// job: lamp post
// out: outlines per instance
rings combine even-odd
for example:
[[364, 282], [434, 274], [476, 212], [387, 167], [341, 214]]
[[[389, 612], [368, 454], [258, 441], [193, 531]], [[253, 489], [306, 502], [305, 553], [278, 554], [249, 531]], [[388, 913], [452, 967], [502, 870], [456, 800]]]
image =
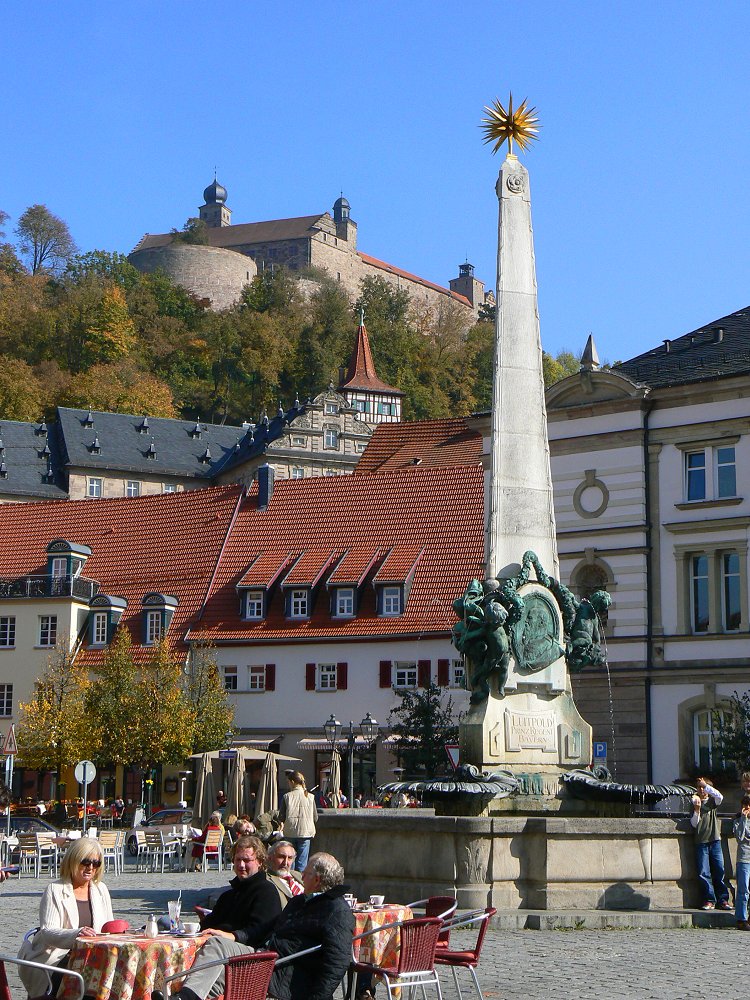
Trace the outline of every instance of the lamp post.
[[[348, 788], [349, 808], [353, 808], [354, 794], [354, 756], [357, 744], [354, 723], [350, 720], [348, 730], [345, 734], [347, 746], [348, 760]], [[358, 726], [359, 732], [366, 744], [360, 748], [360, 752], [365, 752], [370, 749], [377, 739], [379, 728], [377, 721], [368, 712]], [[337, 749], [337, 744], [342, 734], [342, 725], [332, 714], [323, 727], [327, 739], [331, 744], [333, 750]]]

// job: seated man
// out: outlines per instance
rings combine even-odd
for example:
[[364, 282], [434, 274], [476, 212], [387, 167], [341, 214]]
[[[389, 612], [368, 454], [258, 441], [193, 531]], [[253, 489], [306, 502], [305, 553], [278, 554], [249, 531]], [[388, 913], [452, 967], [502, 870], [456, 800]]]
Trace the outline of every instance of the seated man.
[[317, 853], [310, 857], [302, 877], [304, 892], [289, 901], [265, 946], [282, 957], [320, 944], [320, 950], [274, 970], [268, 993], [279, 1000], [330, 1000], [346, 972], [351, 960], [352, 937], [355, 925], [354, 914], [344, 898], [347, 887], [343, 885], [344, 869], [331, 854]]
[[[238, 839], [233, 848], [233, 863], [235, 875], [230, 884], [231, 888], [221, 895], [212, 911], [201, 919], [201, 927], [212, 936], [198, 951], [195, 962], [199, 964], [230, 955], [251, 951], [265, 940], [281, 911], [281, 905], [277, 888], [267, 880], [264, 868], [266, 857], [265, 848], [257, 837], [243, 836]], [[222, 966], [218, 966], [198, 973], [186, 980], [186, 984], [176, 995], [188, 1000], [193, 1000], [197, 997], [216, 996], [223, 992], [224, 979]], [[152, 991], [152, 1000], [163, 1000], [163, 992]]]
[[268, 850], [266, 871], [267, 877], [276, 887], [279, 893], [282, 907], [285, 907], [291, 898], [304, 893], [300, 872], [294, 871], [294, 865], [296, 858], [296, 851], [294, 847], [289, 841], [281, 840], [273, 844]]

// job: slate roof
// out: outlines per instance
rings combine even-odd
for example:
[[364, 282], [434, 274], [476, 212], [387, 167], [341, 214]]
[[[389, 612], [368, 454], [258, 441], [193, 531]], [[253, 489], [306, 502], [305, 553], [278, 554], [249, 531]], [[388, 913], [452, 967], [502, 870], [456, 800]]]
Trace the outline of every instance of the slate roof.
[[[125, 598], [129, 602], [121, 623], [130, 627], [134, 643], [142, 642], [141, 601], [150, 592], [171, 594], [179, 600], [168, 635], [177, 644], [202, 604], [235, 510], [243, 493], [240, 485], [142, 497], [20, 504], [0, 504], [0, 579], [10, 579], [46, 572], [46, 547], [55, 537], [91, 547], [92, 553], [82, 569], [82, 576], [100, 582], [99, 592]], [[102, 652], [90, 651], [87, 658], [97, 659]]]
[[750, 373], [750, 306], [723, 317], [669, 342], [669, 348], [664, 344], [618, 365], [613, 369], [637, 383], [659, 388], [706, 381]]
[[345, 381], [340, 385], [340, 390], [353, 389], [374, 390], [400, 396], [405, 395], [402, 391], [391, 386], [384, 382], [377, 376], [370, 343], [365, 324], [362, 320], [359, 326]]
[[[483, 470], [479, 464], [461, 467], [417, 469], [370, 475], [276, 481], [270, 504], [264, 512], [257, 509], [257, 487], [241, 505], [200, 623], [192, 627], [190, 636], [215, 641], [287, 642], [322, 639], [446, 633], [456, 621], [451, 602], [465, 589], [468, 580], [481, 574], [483, 565]], [[285, 618], [281, 587], [272, 589], [267, 618], [262, 621], [243, 621], [239, 616], [238, 581], [247, 577], [248, 566], [258, 552], [337, 552], [344, 556], [351, 550], [371, 556], [376, 548], [385, 559], [394, 550], [394, 573], [404, 576], [415, 566], [404, 615], [385, 619], [377, 616], [372, 576], [382, 560], [375, 559], [364, 583], [357, 615], [351, 619], [332, 619], [323, 575], [310, 619], [290, 621]]]
[[[60, 441], [52, 428], [49, 433], [39, 430], [45, 425], [0, 419], [0, 464], [5, 463], [7, 476], [0, 479], [0, 492], [4, 495], [45, 499], [65, 499], [67, 494], [60, 477], [55, 471], [60, 469]], [[48, 464], [53, 469], [53, 478], [47, 478]], [[43, 453], [45, 447], [49, 448], [49, 457]]]
[[[227, 248], [284, 240], [306, 238], [328, 212], [310, 216], [207, 228], [208, 245]], [[141, 239], [132, 252], [168, 245], [174, 240], [174, 233], [165, 234], [145, 234]]]
[[447, 466], [471, 465], [481, 463], [482, 439], [480, 434], [468, 428], [463, 418], [455, 418], [399, 423], [382, 423], [377, 426], [361, 457], [354, 474], [359, 475], [392, 470]]

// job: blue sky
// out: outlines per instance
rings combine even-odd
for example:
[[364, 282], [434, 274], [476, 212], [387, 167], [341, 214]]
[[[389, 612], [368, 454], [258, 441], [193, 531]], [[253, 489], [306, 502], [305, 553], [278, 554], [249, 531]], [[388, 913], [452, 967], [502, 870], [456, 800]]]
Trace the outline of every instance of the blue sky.
[[145, 231], [164, 232], [195, 213], [216, 166], [236, 223], [311, 214], [328, 210], [342, 189], [350, 201], [364, 251], [445, 285], [467, 255], [489, 287], [494, 287], [497, 207], [494, 185], [499, 163], [482, 144], [478, 127], [483, 105], [512, 91], [537, 106], [543, 128], [539, 144], [523, 160], [530, 169], [543, 344], [548, 351], [580, 350], [591, 331], [606, 360], [624, 359], [749, 304], [748, 276], [750, 7], [747, 3], [643, 2], [421, 2], [233, 2], [212, 8], [206, 3], [132, 0], [122, 5], [41, 1], [5, 6], [0, 15], [0, 87], [5, 95], [0, 160], [0, 206], [15, 220], [27, 205], [40, 201], [66, 220], [80, 248], [129, 251]]

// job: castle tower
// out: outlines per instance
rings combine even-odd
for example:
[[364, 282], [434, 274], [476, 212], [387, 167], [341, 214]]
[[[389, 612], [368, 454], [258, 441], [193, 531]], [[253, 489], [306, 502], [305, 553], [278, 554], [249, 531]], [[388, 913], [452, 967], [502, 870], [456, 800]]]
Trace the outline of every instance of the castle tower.
[[337, 238], [348, 241], [351, 251], [356, 250], [357, 240], [357, 224], [350, 217], [350, 204], [343, 194], [335, 201], [333, 208], [333, 219], [336, 226]]
[[370, 343], [362, 313], [355, 343], [346, 375], [341, 381], [339, 389], [353, 408], [360, 412], [367, 423], [372, 424], [383, 422], [399, 422], [401, 418], [401, 400], [403, 392], [385, 383], [377, 377]]
[[485, 301], [485, 294], [484, 283], [474, 276], [474, 265], [467, 261], [459, 266], [459, 277], [450, 280], [449, 286], [452, 291], [462, 295], [468, 299], [472, 306], [476, 315], [480, 307]]
[[231, 211], [226, 204], [227, 190], [219, 183], [215, 177], [213, 181], [204, 191], [204, 205], [199, 207], [199, 218], [212, 228], [231, 226]]

